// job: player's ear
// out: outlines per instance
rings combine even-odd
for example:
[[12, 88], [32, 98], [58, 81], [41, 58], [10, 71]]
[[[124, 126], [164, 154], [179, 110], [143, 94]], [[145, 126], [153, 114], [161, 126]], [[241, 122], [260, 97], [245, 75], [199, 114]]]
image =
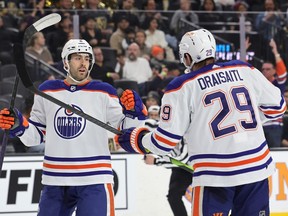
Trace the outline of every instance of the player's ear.
[[67, 61], [63, 61], [63, 65], [64, 69], [68, 70], [69, 69]]
[[192, 60], [191, 56], [187, 53], [185, 53], [184, 56], [184, 60], [186, 64], [187, 65], [191, 65], [192, 61]]

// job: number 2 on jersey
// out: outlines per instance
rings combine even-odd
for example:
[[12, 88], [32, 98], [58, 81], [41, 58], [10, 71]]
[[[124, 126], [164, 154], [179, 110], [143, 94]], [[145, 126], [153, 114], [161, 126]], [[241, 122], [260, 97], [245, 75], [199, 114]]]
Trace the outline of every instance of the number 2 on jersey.
[[[217, 138], [234, 133], [238, 130], [236, 125], [239, 121], [241, 126], [244, 130], [249, 130], [253, 129], [257, 127], [257, 122], [255, 117], [255, 113], [252, 105], [250, 96], [248, 90], [244, 87], [234, 87], [229, 93], [228, 95], [222, 91], [218, 91], [207, 94], [204, 97], [204, 102], [205, 106], [209, 106], [213, 105], [214, 101], [217, 100], [219, 101], [221, 108], [218, 113], [210, 122], [210, 127], [214, 137]], [[252, 120], [248, 121], [247, 119], [235, 119], [235, 123], [234, 121], [233, 124], [226, 127], [220, 127], [220, 124], [231, 115], [231, 111], [229, 102], [233, 102], [236, 109], [240, 113], [245, 113], [249, 112]], [[240, 99], [241, 95], [245, 100], [245, 104]], [[241, 116], [239, 115], [233, 115], [236, 116]]]

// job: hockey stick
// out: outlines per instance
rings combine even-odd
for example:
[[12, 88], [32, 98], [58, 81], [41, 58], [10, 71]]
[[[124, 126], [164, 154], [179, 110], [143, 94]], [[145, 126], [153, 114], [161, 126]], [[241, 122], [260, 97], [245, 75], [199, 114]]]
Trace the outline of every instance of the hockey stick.
[[[107, 124], [73, 107], [37, 89], [33, 84], [27, 72], [25, 67], [22, 66], [26, 64], [25, 63], [24, 55], [22, 47], [16, 44], [15, 43], [14, 50], [14, 58], [17, 59], [16, 64], [17, 70], [20, 77], [24, 86], [30, 90], [32, 92], [60, 106], [67, 109], [97, 125], [115, 134], [120, 135], [122, 134], [122, 132]], [[186, 170], [190, 167], [189, 166], [175, 159], [174, 159], [170, 162]], [[189, 172], [193, 171], [191, 167]]]
[[[0, 143], [0, 175], [1, 176], [2, 167], [4, 159], [4, 156], [5, 154], [8, 141], [9, 134], [9, 130], [5, 130], [4, 137], [3, 135], [2, 143]], [[10, 111], [13, 110], [15, 102], [18, 87], [19, 79], [19, 78], [16, 73], [16, 76], [12, 92], [9, 108]]]
[[[59, 22], [61, 20], [61, 16], [58, 14], [54, 13], [46, 16], [40, 19], [34, 23], [25, 30], [23, 41], [23, 49], [25, 52], [27, 45], [28, 41], [30, 40], [31, 36], [40, 31]], [[6, 150], [9, 134], [9, 130], [5, 130], [4, 136], [2, 141], [0, 144], [0, 174], [1, 174], [4, 157]], [[13, 110], [17, 93], [18, 86], [19, 82], [19, 77], [17, 73], [16, 75], [12, 93], [9, 108], [9, 110]], [[15, 49], [14, 46], [13, 49]]]

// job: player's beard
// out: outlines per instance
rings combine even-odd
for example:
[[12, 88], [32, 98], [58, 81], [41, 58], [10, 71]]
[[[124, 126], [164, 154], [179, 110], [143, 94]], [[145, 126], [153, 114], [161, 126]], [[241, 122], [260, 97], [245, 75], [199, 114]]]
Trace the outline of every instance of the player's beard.
[[[72, 74], [70, 71], [70, 74], [73, 78], [74, 79], [81, 82], [82, 81], [86, 80], [87, 77], [88, 79], [88, 69], [85, 67], [81, 67], [77, 68], [77, 70], [72, 72]], [[80, 70], [81, 68], [85, 68], [85, 72], [81, 72]]]

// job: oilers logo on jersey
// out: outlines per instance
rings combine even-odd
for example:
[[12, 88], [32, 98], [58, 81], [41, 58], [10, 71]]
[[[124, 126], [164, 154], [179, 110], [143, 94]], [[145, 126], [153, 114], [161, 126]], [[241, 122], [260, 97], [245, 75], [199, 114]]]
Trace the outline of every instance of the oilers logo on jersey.
[[[82, 133], [85, 128], [86, 124], [86, 120], [67, 109], [60, 107], [57, 111], [54, 118], [54, 128], [57, 134], [61, 137], [65, 139], [72, 139], [78, 136]], [[74, 105], [71, 106], [73, 107], [81, 111], [82, 111], [78, 106]]]

